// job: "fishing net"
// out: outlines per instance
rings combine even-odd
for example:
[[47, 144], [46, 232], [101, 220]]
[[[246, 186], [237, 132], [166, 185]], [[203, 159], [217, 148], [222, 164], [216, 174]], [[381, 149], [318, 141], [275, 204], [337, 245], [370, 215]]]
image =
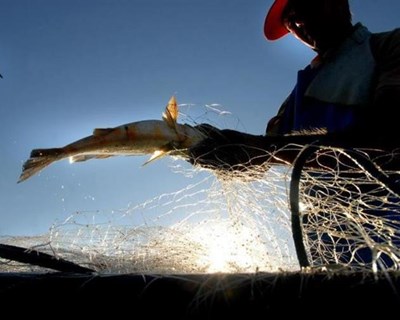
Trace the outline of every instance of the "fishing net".
[[[352, 150], [319, 146], [309, 146], [303, 149], [294, 168], [291, 183], [291, 201], [293, 230], [300, 262], [302, 266], [325, 266], [347, 268], [354, 271], [373, 270], [398, 270], [400, 254], [400, 190], [398, 164], [400, 150], [385, 152], [377, 150]], [[309, 161], [318, 162], [319, 170], [304, 170]]]
[[[276, 271], [283, 269], [297, 269], [298, 265], [291, 237], [289, 214], [287, 203], [287, 188], [280, 178], [286, 173], [278, 170], [272, 170], [265, 175], [265, 179], [254, 181], [222, 179], [216, 178], [212, 173], [199, 170], [187, 169], [175, 164], [172, 168], [178, 174], [184, 174], [189, 180], [200, 179], [181, 190], [153, 198], [124, 210], [118, 210], [110, 212], [76, 212], [63, 222], [54, 224], [48, 235], [38, 237], [5, 239], [1, 242], [37, 249], [94, 269], [100, 272], [121, 273], [133, 272], [170, 274], [183, 273], [241, 272]], [[16, 269], [14, 263], [1, 266]]]
[[[127, 272], [174, 274], [225, 272], [236, 273], [251, 273], [262, 271], [295, 270], [299, 268], [291, 235], [290, 220], [287, 197], [288, 192], [287, 177], [289, 168], [276, 168], [258, 173], [259, 179], [250, 179], [246, 176], [231, 178], [229, 174], [216, 176], [213, 172], [194, 167], [180, 158], [168, 157], [167, 162], [171, 173], [185, 181], [185, 188], [156, 196], [122, 210], [73, 212], [65, 221], [54, 222], [48, 234], [35, 237], [24, 237], [2, 238], [2, 243], [33, 249], [62, 258], [104, 273], [129, 273]], [[193, 105], [180, 105], [180, 122], [195, 125], [199, 123], [209, 123], [218, 127], [229, 127], [244, 131], [239, 120], [218, 105], [214, 104], [199, 108]], [[0, 270], [11, 271], [24, 271], [41, 270], [41, 268], [3, 259]]]
[[[181, 159], [169, 158], [171, 174], [179, 175], [188, 182], [183, 189], [149, 199], [122, 210], [87, 212], [76, 211], [64, 221], [53, 223], [48, 234], [36, 237], [5, 238], [0, 242], [32, 249], [71, 261], [101, 273], [189, 274], [224, 272], [229, 273], [247, 273], [296, 271], [302, 268], [325, 268], [356, 271], [398, 270], [400, 256], [399, 173], [394, 165], [400, 157], [400, 151], [387, 152], [376, 150], [350, 150], [313, 145], [309, 146], [289, 145], [284, 149], [293, 149], [301, 153], [293, 166], [264, 166], [239, 173], [217, 173], [188, 165]], [[31, 265], [0, 259], [0, 271], [35, 271], [44, 269]], [[310, 169], [309, 163], [319, 163], [318, 169]], [[200, 118], [194, 118], [193, 122], [198, 123]], [[216, 106], [210, 106], [209, 110], [214, 110]]]

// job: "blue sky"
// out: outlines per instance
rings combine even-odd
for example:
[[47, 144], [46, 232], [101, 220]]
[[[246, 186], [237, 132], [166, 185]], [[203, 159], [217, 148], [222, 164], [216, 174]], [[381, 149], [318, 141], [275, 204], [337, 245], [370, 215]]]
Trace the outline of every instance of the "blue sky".
[[[266, 41], [263, 35], [263, 21], [272, 0], [34, 0], [0, 0], [0, 72], [4, 78], [0, 80], [1, 157], [0, 204], [0, 235], [33, 235], [46, 232], [56, 219], [63, 219], [77, 211], [118, 210], [161, 194], [178, 190], [191, 182], [189, 178], [172, 172], [168, 158], [141, 168], [141, 164], [149, 157], [127, 157], [92, 161], [71, 165], [67, 161], [57, 162], [27, 181], [17, 184], [22, 165], [33, 148], [59, 147], [88, 135], [97, 127], [111, 127], [130, 122], [148, 119], [159, 119], [169, 98], [175, 93], [179, 104], [190, 104], [194, 113], [210, 104], [218, 104], [240, 122], [229, 126], [252, 134], [263, 134], [268, 119], [273, 116], [294, 85], [297, 70], [305, 66], [315, 54], [290, 36], [275, 42]], [[399, 26], [400, 1], [396, 0], [350, 0], [354, 22], [361, 21], [372, 31], [377, 32], [392, 29]], [[191, 166], [182, 161], [181, 166]], [[220, 122], [221, 127], [229, 123]]]

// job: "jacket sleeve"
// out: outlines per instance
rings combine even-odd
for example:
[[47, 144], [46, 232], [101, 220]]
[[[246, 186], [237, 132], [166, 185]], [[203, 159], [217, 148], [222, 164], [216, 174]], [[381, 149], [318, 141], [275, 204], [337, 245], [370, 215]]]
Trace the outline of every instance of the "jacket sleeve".
[[389, 32], [374, 34], [371, 39], [371, 46], [376, 62], [376, 69], [375, 89], [373, 93], [373, 106], [369, 117], [372, 121], [375, 128], [384, 131], [391, 130], [395, 131], [398, 126], [398, 119], [397, 115], [400, 108], [400, 28]]

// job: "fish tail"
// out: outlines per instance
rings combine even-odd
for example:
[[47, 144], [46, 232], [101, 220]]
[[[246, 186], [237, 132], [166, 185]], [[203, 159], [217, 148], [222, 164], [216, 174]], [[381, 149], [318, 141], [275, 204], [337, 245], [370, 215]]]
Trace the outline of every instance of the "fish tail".
[[53, 162], [59, 160], [62, 156], [63, 152], [63, 148], [51, 148], [49, 149], [35, 149], [31, 151], [30, 157], [23, 165], [22, 173], [19, 178], [18, 183], [23, 181], [29, 178], [37, 173], [49, 165]]

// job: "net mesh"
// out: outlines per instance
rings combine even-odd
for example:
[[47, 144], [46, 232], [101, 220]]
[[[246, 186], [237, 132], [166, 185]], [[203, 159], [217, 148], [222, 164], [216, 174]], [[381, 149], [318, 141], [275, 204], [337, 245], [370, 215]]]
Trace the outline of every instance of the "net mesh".
[[[37, 237], [5, 239], [1, 242], [33, 248], [49, 253], [105, 273], [128, 273], [132, 272], [147, 273], [199, 273], [230, 272], [235, 273], [297, 269], [298, 265], [291, 238], [289, 214], [287, 203], [287, 186], [282, 183], [282, 176], [288, 174], [281, 170], [270, 170], [264, 179], [252, 181], [241, 179], [216, 178], [212, 173], [195, 169], [185, 170], [178, 164], [172, 168], [181, 174], [199, 175], [199, 181], [180, 190], [169, 194], [164, 194], [124, 210], [108, 212], [76, 212], [64, 221], [53, 225], [47, 235]], [[3, 265], [2, 268], [16, 268], [16, 263]]]
[[365, 270], [398, 270], [400, 253], [400, 218], [399, 171], [391, 169], [399, 158], [399, 149], [389, 153], [376, 150], [347, 150], [335, 148], [317, 148], [308, 157], [307, 161], [317, 161], [322, 167], [318, 170], [302, 170], [298, 180], [299, 186], [299, 225], [301, 229], [308, 262], [310, 266], [339, 265], [356, 271]]
[[[170, 168], [173, 174], [180, 175], [191, 183], [182, 189], [155, 197], [122, 210], [87, 212], [75, 212], [64, 221], [54, 223], [47, 234], [36, 237], [4, 237], [1, 242], [38, 250], [91, 268], [102, 273], [187, 274], [222, 272], [241, 273], [296, 271], [303, 267], [313, 267], [338, 266], [352, 270], [399, 270], [400, 227], [398, 182], [400, 173], [394, 165], [400, 156], [400, 150], [389, 152], [374, 150], [345, 150], [337, 148], [316, 147], [303, 161], [292, 166], [264, 166], [239, 173], [226, 172], [217, 174], [200, 168], [184, 166], [181, 159], [170, 158]], [[37, 271], [41, 268], [0, 258], [0, 272]], [[206, 117], [216, 110], [216, 105], [206, 106]], [[305, 150], [302, 146], [289, 145], [285, 149]], [[184, 122], [202, 122], [203, 118], [195, 117]], [[320, 169], [309, 169], [309, 163], [318, 163]], [[239, 121], [233, 126], [239, 128]]]

